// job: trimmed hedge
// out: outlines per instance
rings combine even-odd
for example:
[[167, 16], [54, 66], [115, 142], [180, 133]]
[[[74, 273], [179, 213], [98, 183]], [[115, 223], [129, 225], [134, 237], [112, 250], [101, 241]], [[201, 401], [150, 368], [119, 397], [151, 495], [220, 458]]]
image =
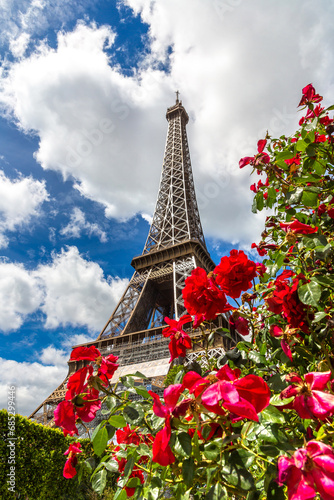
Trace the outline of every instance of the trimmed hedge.
[[[19, 415], [9, 415], [6, 410], [0, 410], [0, 499], [9, 500], [18, 498], [26, 500], [81, 500], [89, 498], [90, 485], [88, 475], [84, 473], [80, 486], [76, 477], [70, 480], [64, 478], [62, 474], [65, 461], [64, 453], [71, 443], [77, 439], [65, 436], [59, 429], [48, 428]], [[11, 471], [10, 467], [14, 467], [15, 474], [15, 494], [7, 489], [11, 485], [7, 481], [14, 477], [9, 475]], [[88, 439], [80, 440], [84, 454], [90, 444]]]

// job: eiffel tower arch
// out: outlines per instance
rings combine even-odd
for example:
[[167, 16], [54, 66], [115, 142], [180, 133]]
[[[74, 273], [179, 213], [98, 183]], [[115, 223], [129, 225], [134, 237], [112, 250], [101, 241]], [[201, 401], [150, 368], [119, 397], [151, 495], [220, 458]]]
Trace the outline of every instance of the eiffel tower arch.
[[[169, 368], [169, 339], [163, 338], [162, 331], [165, 317], [178, 319], [186, 312], [182, 297], [182, 291], [186, 279], [196, 267], [202, 267], [208, 274], [215, 266], [206, 247], [196, 197], [186, 130], [189, 117], [179, 98], [177, 91], [176, 103], [167, 110], [168, 130], [158, 196], [152, 222], [142, 254], [133, 258], [131, 264], [134, 269], [134, 273], [122, 297], [96, 340], [83, 345], [95, 345], [103, 355], [113, 354], [119, 357], [119, 367], [110, 383], [114, 383], [123, 375], [139, 371], [145, 375], [152, 385], [161, 386]], [[29, 417], [47, 425], [53, 425], [53, 410], [65, 396], [67, 380], [70, 374], [82, 367], [84, 362], [76, 362], [70, 361], [68, 377]], [[209, 353], [214, 357], [220, 356], [224, 351], [223, 339], [217, 334], [214, 347]], [[213, 326], [227, 326], [226, 318], [220, 315]], [[189, 360], [194, 360], [202, 351], [198, 349], [189, 354]], [[199, 332], [189, 331], [191, 337], [199, 337]]]

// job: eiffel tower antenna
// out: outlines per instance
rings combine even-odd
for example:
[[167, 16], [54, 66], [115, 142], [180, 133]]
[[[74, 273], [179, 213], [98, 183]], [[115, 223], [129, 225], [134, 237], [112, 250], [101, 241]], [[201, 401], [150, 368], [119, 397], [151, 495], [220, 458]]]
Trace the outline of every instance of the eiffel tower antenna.
[[[139, 371], [157, 385], [162, 384], [169, 367], [168, 339], [162, 336], [165, 316], [177, 319], [186, 312], [183, 302], [182, 291], [186, 279], [196, 267], [203, 267], [208, 273], [216, 267], [208, 252], [203, 233], [196, 197], [186, 130], [189, 117], [179, 98], [179, 91], [176, 91], [176, 103], [167, 109], [168, 130], [158, 196], [150, 229], [142, 254], [133, 258], [131, 264], [134, 269], [134, 273], [122, 297], [96, 340], [85, 345], [95, 345], [103, 355], [113, 354], [119, 356], [120, 366], [111, 381], [113, 383], [122, 375]], [[67, 379], [28, 417], [52, 426], [53, 409], [65, 396]], [[217, 336], [220, 340], [216, 343], [214, 355], [220, 356], [224, 351], [221, 337]], [[69, 375], [81, 367], [80, 363], [70, 361], [69, 366]], [[217, 326], [227, 325], [224, 317], [220, 316], [217, 320]], [[199, 353], [193, 352], [195, 358]]]

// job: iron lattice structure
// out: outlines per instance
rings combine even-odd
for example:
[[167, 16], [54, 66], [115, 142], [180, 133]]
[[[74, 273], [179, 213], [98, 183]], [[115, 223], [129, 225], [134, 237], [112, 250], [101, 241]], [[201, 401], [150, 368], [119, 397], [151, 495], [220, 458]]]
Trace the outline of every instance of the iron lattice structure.
[[152, 222], [142, 255], [133, 259], [131, 264], [135, 268], [135, 272], [123, 296], [99, 337], [101, 339], [116, 335], [121, 335], [162, 325], [165, 317], [180, 317], [185, 311], [182, 298], [182, 290], [186, 278], [196, 266], [200, 266], [210, 272], [214, 266], [206, 247], [197, 204], [186, 130], [189, 117], [178, 98], [176, 104], [167, 110], [168, 130], [159, 192]]
[[[119, 375], [141, 371], [156, 386], [161, 386], [168, 369], [168, 339], [163, 337], [162, 332], [165, 316], [178, 319], [185, 311], [182, 296], [182, 291], [186, 279], [197, 266], [202, 267], [209, 273], [215, 266], [206, 247], [197, 204], [186, 130], [189, 117], [177, 94], [176, 104], [167, 109], [168, 130], [160, 186], [156, 206], [147, 240], [141, 255], [134, 258], [131, 263], [135, 271], [121, 299], [96, 341], [84, 345], [95, 345], [103, 355], [113, 354], [119, 356], [120, 368], [116, 371]], [[66, 380], [29, 416], [47, 425], [52, 425], [53, 410], [60, 400], [64, 399], [66, 390]], [[69, 375], [83, 366], [83, 362], [69, 362]], [[218, 334], [215, 346], [216, 352], [224, 353], [222, 338]], [[215, 326], [226, 326], [224, 317], [219, 317]], [[196, 332], [188, 332], [193, 336], [197, 336]]]

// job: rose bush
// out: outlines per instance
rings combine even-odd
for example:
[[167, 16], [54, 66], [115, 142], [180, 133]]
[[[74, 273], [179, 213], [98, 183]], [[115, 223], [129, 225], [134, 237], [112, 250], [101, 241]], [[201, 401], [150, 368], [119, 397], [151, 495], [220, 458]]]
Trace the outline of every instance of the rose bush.
[[[232, 250], [209, 275], [198, 267], [186, 281], [182, 296], [188, 313], [179, 319], [166, 318], [165, 336], [170, 338], [171, 363], [180, 356], [184, 357], [191, 344], [189, 325], [200, 329], [207, 346], [215, 340], [207, 322], [222, 313], [230, 314], [230, 325], [245, 337], [217, 361], [209, 358], [207, 349], [202, 356], [203, 364], [176, 370], [173, 383], [165, 389], [163, 398], [134, 382], [145, 377], [139, 373], [121, 378], [125, 391], [121, 392], [108, 382], [117, 368], [116, 357], [103, 358], [95, 347], [79, 348], [72, 353], [72, 359], [85, 360], [89, 364], [70, 377], [66, 397], [55, 412], [56, 423], [68, 434], [77, 434], [77, 424], [91, 421], [103, 402], [105, 419], [95, 429], [91, 437], [95, 459], [88, 464], [92, 469], [92, 484], [97, 492], [103, 492], [108, 472], [117, 474], [119, 488], [114, 499], [123, 500], [129, 497], [152, 500], [161, 498], [196, 499], [302, 500], [315, 498], [334, 499], [334, 453], [333, 449], [334, 421], [334, 363], [333, 354], [334, 332], [334, 285], [333, 266], [334, 240], [334, 125], [330, 113], [334, 108], [321, 106], [322, 98], [309, 83], [303, 90], [300, 104], [305, 115], [299, 121], [300, 127], [293, 136], [274, 138], [268, 136], [258, 142], [257, 155], [240, 159], [239, 166], [251, 168], [261, 179], [250, 187], [254, 193], [253, 212], [271, 208], [261, 240], [251, 246], [263, 259], [261, 263], [253, 261], [242, 251]], [[73, 444], [63, 473], [70, 478], [88, 462], [80, 463], [80, 446]], [[230, 338], [228, 329], [218, 329], [215, 333]], [[132, 395], [139, 395], [142, 401], [134, 401]]]

